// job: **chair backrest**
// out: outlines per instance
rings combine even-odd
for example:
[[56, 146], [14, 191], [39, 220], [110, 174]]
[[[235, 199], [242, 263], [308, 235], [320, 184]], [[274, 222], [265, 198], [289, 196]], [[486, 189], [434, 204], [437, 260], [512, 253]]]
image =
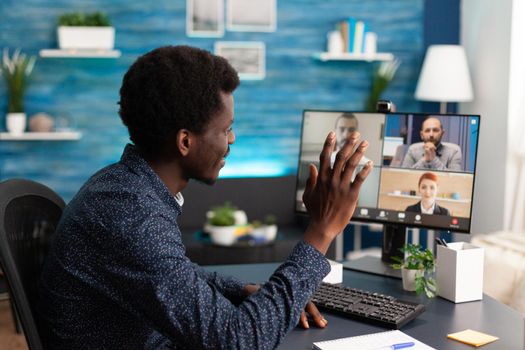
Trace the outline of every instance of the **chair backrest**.
[[37, 300], [37, 292], [39, 278], [43, 262], [48, 252], [51, 238], [56, 228], [65, 205], [64, 201], [55, 192], [43, 185], [33, 181], [21, 179], [12, 179], [0, 183], [0, 262], [9, 285], [10, 294], [21, 323], [28, 345], [30, 349], [43, 349], [40, 339], [34, 317], [35, 304]]

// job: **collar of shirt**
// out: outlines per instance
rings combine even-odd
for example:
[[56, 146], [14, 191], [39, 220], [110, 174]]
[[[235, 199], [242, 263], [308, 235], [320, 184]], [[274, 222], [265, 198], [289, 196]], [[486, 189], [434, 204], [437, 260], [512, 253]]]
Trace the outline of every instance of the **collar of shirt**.
[[[144, 158], [138, 153], [136, 146], [129, 144], [127, 144], [121, 157], [120, 163], [124, 165], [137, 175], [143, 177], [151, 186], [155, 192], [162, 200], [166, 202], [176, 210], [178, 215], [182, 214], [182, 209], [181, 207], [184, 200], [180, 192], [175, 195], [175, 197], [171, 194], [166, 186], [159, 177], [148, 164]], [[179, 198], [182, 199], [179, 203]], [[176, 196], [180, 195], [180, 197]]]
[[423, 206], [423, 204], [424, 203], [420, 202], [421, 213], [424, 214], [432, 214], [434, 213], [435, 205], [435, 201], [432, 205], [429, 209], [430, 210], [426, 210]]
[[436, 155], [439, 157], [441, 157], [443, 146], [444, 145], [440, 142], [436, 147]]
[[180, 207], [182, 207], [184, 203], [184, 198], [181, 192], [178, 192], [174, 197], [177, 202], [178, 203]]

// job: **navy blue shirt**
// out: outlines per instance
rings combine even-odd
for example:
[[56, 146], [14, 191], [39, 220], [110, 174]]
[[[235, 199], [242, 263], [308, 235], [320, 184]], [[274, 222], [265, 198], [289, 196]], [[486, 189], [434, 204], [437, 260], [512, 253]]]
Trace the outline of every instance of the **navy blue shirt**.
[[38, 320], [43, 340], [48, 348], [69, 349], [85, 348], [92, 349], [148, 349], [169, 348], [192, 349], [208, 348], [275, 349], [286, 334], [298, 323], [301, 311], [330, 268], [329, 264], [321, 253], [305, 242], [298, 243], [289, 256], [257, 293], [242, 300], [243, 281], [205, 271], [186, 257], [177, 221], [181, 208], [171, 193], [132, 145], [128, 145], [120, 161], [103, 169], [91, 177], [65, 209], [41, 275]]

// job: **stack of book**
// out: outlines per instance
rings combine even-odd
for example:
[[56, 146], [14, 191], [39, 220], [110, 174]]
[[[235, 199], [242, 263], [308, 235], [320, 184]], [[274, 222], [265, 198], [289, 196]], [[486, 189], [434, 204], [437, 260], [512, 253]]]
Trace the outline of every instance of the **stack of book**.
[[[353, 18], [349, 18], [337, 23], [336, 28], [341, 34], [343, 41], [343, 52], [358, 54], [369, 53], [375, 53], [376, 49], [375, 44], [375, 33], [369, 32], [367, 30], [367, 26], [366, 22]], [[369, 38], [366, 38], [368, 34]]]

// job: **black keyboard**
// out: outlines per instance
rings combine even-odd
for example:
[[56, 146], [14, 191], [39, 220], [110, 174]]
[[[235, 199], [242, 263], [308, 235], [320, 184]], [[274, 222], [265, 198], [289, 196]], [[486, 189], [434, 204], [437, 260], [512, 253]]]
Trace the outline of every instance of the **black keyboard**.
[[392, 296], [352, 288], [337, 284], [322, 283], [312, 298], [312, 302], [319, 308], [328, 311], [336, 313], [346, 317], [391, 329], [399, 329], [425, 311], [425, 305], [399, 300]]

